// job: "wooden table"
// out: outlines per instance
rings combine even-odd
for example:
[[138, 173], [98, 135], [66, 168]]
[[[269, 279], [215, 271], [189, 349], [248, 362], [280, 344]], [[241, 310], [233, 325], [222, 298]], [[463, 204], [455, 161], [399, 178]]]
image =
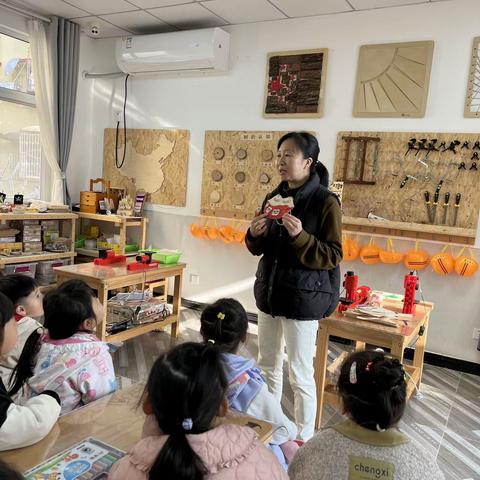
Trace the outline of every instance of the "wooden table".
[[[154, 330], [162, 330], [166, 325], [171, 325], [171, 337], [176, 338], [179, 332], [179, 325], [182, 281], [185, 264], [165, 265], [160, 264], [158, 268], [142, 271], [128, 271], [125, 265], [116, 267], [108, 266], [97, 266], [92, 263], [86, 263], [55, 268], [57, 275], [57, 280], [59, 284], [71, 279], [80, 279], [84, 281], [92, 288], [98, 291], [98, 298], [105, 308], [104, 319], [97, 327], [97, 336], [102, 340], [112, 342], [126, 340]], [[106, 328], [108, 291], [136, 285], [156, 284], [169, 277], [174, 277], [173, 311], [171, 315], [160, 321], [140, 325], [115, 334], [107, 335]]]
[[[393, 357], [403, 361], [404, 349], [415, 343], [415, 351], [412, 365], [404, 365], [405, 369], [411, 377], [407, 384], [407, 394], [409, 398], [415, 389], [420, 386], [423, 368], [423, 362], [430, 314], [433, 309], [434, 305], [428, 302], [422, 302], [416, 305], [416, 312], [406, 325], [402, 320], [397, 320], [398, 325], [393, 327], [360, 320], [345, 316], [336, 311], [329, 317], [320, 321], [317, 337], [317, 347], [315, 361], [315, 377], [317, 392], [316, 428], [320, 429], [323, 405], [324, 401], [334, 406], [338, 406], [339, 400], [335, 385], [326, 383], [326, 375], [329, 337], [334, 336], [355, 341], [356, 350], [363, 350], [366, 344], [389, 348]], [[386, 294], [382, 307], [398, 312], [402, 311], [402, 295]]]
[[[57, 454], [88, 437], [93, 437], [124, 451], [128, 451], [140, 438], [145, 417], [141, 407], [137, 407], [145, 385], [144, 383], [139, 383], [105, 397], [61, 417], [50, 433], [41, 441], [31, 446], [4, 452], [0, 452], [0, 459], [11, 464], [23, 472], [34, 467], [43, 461]], [[261, 441], [268, 442], [272, 435], [272, 424], [245, 416], [225, 419], [224, 423], [234, 423], [249, 426], [255, 429]]]

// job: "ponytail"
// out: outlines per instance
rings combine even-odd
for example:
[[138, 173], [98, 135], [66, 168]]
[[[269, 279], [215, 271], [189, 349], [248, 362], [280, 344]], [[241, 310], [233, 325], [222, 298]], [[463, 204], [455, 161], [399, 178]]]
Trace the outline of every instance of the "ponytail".
[[202, 480], [208, 472], [202, 461], [192, 449], [188, 441], [184, 432], [171, 433], [152, 466], [149, 473], [149, 480], [157, 480], [161, 478], [169, 478], [179, 480]]
[[319, 182], [323, 187], [328, 188], [329, 186], [329, 173], [327, 169], [323, 163], [319, 161], [314, 165], [314, 170], [317, 174], [319, 178]]
[[23, 386], [27, 381], [27, 380], [33, 376], [36, 360], [40, 347], [40, 334], [38, 330], [34, 330], [29, 336], [25, 344], [17, 364], [12, 373], [9, 380], [9, 388], [10, 386], [9, 395], [11, 396], [15, 395]]

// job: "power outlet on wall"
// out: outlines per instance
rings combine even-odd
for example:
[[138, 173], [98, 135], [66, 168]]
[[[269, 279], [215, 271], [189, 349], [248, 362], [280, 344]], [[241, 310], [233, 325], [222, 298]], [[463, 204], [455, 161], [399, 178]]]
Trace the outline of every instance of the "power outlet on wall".
[[200, 276], [195, 274], [191, 274], [190, 277], [190, 284], [198, 286], [200, 283]]
[[473, 331], [472, 337], [474, 340], [478, 340], [480, 337], [480, 328], [474, 328]]
[[116, 111], [114, 115], [115, 119], [115, 121], [121, 123], [123, 120], [123, 113], [120, 111]]

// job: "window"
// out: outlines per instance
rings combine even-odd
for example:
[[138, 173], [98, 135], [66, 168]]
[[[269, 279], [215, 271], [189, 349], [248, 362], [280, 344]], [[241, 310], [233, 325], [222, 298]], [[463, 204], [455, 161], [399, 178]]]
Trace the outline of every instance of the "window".
[[31, 200], [40, 198], [43, 173], [43, 157], [40, 139], [40, 128], [35, 103], [33, 74], [29, 42], [0, 33], [0, 192], [6, 193], [8, 198], [12, 198], [14, 194], [19, 193], [23, 194], [25, 198]]

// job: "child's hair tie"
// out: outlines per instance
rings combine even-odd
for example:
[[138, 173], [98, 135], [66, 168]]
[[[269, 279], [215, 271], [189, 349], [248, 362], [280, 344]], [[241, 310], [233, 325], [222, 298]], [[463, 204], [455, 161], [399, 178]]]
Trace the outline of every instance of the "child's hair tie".
[[217, 315], [217, 318], [221, 320], [221, 321], [225, 319], [225, 314], [223, 312], [219, 312]]
[[39, 335], [43, 335], [45, 332], [45, 330], [43, 326], [39, 326], [41, 327], [38, 327], [36, 331]]
[[376, 424], [376, 430], [379, 432], [385, 432], [386, 430], [382, 428], [381, 428], [379, 424]]
[[208, 339], [208, 343], [215, 344], [215, 340], [211, 339]]
[[193, 420], [190, 418], [185, 418], [182, 423], [182, 427], [185, 431], [189, 431], [192, 430], [193, 424]]
[[372, 367], [373, 365], [373, 361], [369, 361], [371, 362], [368, 362], [366, 367], [365, 370], [367, 372], [371, 372]]

